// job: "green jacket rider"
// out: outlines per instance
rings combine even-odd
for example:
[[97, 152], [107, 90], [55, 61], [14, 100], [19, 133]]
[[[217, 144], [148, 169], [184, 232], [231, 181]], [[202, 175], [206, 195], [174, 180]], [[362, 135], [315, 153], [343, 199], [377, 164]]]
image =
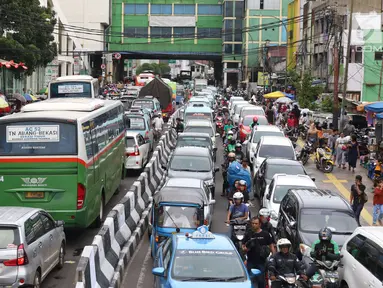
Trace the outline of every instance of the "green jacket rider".
[[231, 135], [229, 135], [228, 138], [228, 143], [225, 149], [225, 151], [226, 153], [235, 152], [236, 148], [235, 150], [235, 144], [236, 144], [235, 140], [233, 140]]

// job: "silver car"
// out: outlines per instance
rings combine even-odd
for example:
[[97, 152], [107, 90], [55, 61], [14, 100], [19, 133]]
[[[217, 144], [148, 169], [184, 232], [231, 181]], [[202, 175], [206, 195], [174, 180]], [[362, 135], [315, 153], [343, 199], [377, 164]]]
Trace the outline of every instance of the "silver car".
[[40, 287], [41, 283], [53, 268], [62, 268], [64, 263], [65, 247], [66, 240], [64, 230], [64, 221], [54, 221], [52, 217], [45, 211], [37, 208], [15, 207], [0, 207], [0, 287], [12, 287], [27, 286]]

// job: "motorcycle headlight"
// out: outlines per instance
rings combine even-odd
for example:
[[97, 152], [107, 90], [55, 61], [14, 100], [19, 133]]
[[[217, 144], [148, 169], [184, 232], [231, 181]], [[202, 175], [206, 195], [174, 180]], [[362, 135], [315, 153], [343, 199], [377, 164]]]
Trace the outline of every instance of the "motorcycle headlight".
[[236, 238], [240, 241], [242, 241], [244, 237], [244, 235], [237, 235]]
[[278, 213], [276, 213], [273, 209], [270, 213], [271, 220], [272, 219], [277, 221], [278, 219]]
[[206, 180], [204, 181], [207, 186], [214, 186], [215, 184], [214, 180], [212, 179], [208, 180]]
[[295, 284], [296, 280], [296, 278], [294, 277], [286, 277], [286, 282], [289, 284]]

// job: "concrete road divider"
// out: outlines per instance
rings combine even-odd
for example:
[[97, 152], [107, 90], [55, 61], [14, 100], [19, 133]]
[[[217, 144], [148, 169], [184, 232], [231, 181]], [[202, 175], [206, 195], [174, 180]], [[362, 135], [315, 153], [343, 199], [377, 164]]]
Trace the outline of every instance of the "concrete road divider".
[[122, 280], [125, 270], [131, 259], [148, 226], [150, 211], [152, 204], [152, 196], [163, 184], [165, 180], [165, 171], [162, 166], [166, 165], [172, 150], [175, 147], [177, 134], [173, 128], [176, 117], [179, 117], [180, 109], [178, 109], [169, 120], [165, 129], [165, 133], [161, 138], [153, 154], [151, 159], [140, 175], [120, 202], [108, 214], [102, 227], [96, 236], [95, 236], [91, 245], [84, 247], [81, 257], [76, 270], [76, 288], [85, 288], [118, 288], [122, 282]]

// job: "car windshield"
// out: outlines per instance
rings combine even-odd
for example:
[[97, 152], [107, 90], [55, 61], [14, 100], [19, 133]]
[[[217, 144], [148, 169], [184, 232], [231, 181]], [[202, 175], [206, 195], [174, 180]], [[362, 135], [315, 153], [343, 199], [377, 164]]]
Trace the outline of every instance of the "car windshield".
[[209, 139], [200, 137], [181, 137], [183, 138], [178, 138], [177, 142], [177, 146], [179, 147], [188, 146], [209, 147], [209, 149], [211, 145]]
[[[31, 156], [54, 155], [77, 155], [77, 127], [72, 123], [67, 123], [48, 121], [31, 121], [27, 122], [15, 122], [4, 124], [0, 124], [0, 156]], [[84, 136], [88, 137], [89, 135], [84, 132]]]
[[160, 227], [175, 228], [197, 228], [199, 223], [198, 220], [198, 209], [195, 207], [161, 206], [159, 210], [158, 219], [158, 224]]
[[299, 219], [300, 224], [300, 228], [303, 232], [312, 233], [318, 233], [323, 227], [327, 227], [331, 230], [333, 234], [349, 234], [351, 235], [358, 226], [353, 214], [351, 212], [343, 211], [335, 211], [335, 210], [320, 208], [322, 209], [310, 209], [306, 208], [301, 210]]
[[[50, 88], [50, 98], [65, 98], [69, 97], [73, 98], [77, 97], [92, 98], [92, 87], [91, 83], [85, 82], [75, 81], [73, 82], [63, 82], [51, 83]], [[98, 93], [98, 91], [94, 91], [94, 93]]]
[[134, 101], [132, 106], [135, 106], [148, 109], [152, 110], [154, 109], [154, 105], [153, 101], [137, 100]]
[[258, 156], [264, 158], [272, 157], [277, 158], [281, 158], [294, 160], [295, 158], [295, 153], [291, 146], [273, 145], [262, 145], [260, 148]]
[[132, 137], [126, 137], [126, 140], [125, 147], [134, 147], [135, 144], [136, 146], [135, 139]]
[[280, 173], [291, 175], [306, 175], [306, 173], [302, 165], [292, 165], [268, 164], [267, 166], [266, 177], [267, 179], [271, 179], [273, 178], [275, 174], [282, 174]]
[[265, 115], [264, 111], [261, 109], [246, 109], [242, 111], [242, 117], [244, 117], [248, 115], [261, 115], [259, 116]]
[[[245, 117], [243, 123], [244, 126], [250, 126], [253, 122], [253, 118], [255, 117]], [[259, 125], [268, 125], [268, 122], [266, 118], [264, 117], [259, 117], [258, 120]]]
[[212, 167], [211, 168], [212, 164], [208, 157], [189, 156], [183, 155], [175, 155], [171, 160], [170, 164], [170, 168], [171, 170], [180, 171], [201, 172], [207, 172], [211, 171]]
[[213, 132], [214, 132], [212, 127], [193, 126], [192, 126], [190, 126], [185, 128], [184, 132], [199, 133], [207, 133], [211, 137], [213, 136]]
[[143, 118], [137, 117], [128, 117], [125, 122], [126, 122], [126, 129], [129, 130], [145, 130], [145, 121]]
[[0, 250], [3, 249], [17, 248], [18, 247], [16, 246], [20, 244], [20, 239], [19, 232], [18, 228], [14, 227], [0, 227]]
[[279, 131], [256, 131], [253, 137], [253, 143], [259, 143], [261, 137], [266, 136], [283, 136], [283, 132]]
[[[307, 186], [303, 187], [295, 185], [277, 185], [274, 190], [273, 201], [275, 203], [281, 203], [282, 200], [287, 193], [289, 189], [298, 189], [303, 188], [301, 189], [305, 189], [309, 188]], [[315, 188], [315, 186], [314, 186], [310, 188]]]
[[210, 279], [213, 283], [215, 278], [223, 281], [228, 278], [228, 281], [239, 282], [247, 280], [246, 274], [240, 259], [234, 250], [177, 250], [175, 254], [172, 270], [172, 278], [179, 281], [205, 281]]

